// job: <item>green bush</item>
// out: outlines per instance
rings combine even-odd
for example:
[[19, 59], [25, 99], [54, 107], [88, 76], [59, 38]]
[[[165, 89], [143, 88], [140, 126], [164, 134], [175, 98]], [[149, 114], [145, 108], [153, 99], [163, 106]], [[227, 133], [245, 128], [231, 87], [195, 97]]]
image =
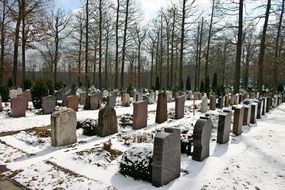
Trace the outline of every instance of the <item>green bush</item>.
[[281, 84], [279, 84], [277, 90], [279, 92], [283, 92], [284, 90], [284, 86]]
[[34, 86], [32, 87], [31, 92], [32, 96], [32, 100], [33, 104], [36, 109], [40, 109], [41, 108], [41, 104], [42, 98], [43, 97], [47, 96], [49, 94], [48, 91], [48, 87], [46, 81], [42, 80], [37, 80], [39, 81], [36, 81]]
[[50, 95], [54, 94], [54, 89], [52, 81], [48, 80], [47, 82], [46, 80], [46, 84], [48, 89], [48, 94]]
[[128, 176], [132, 177], [136, 180], [140, 180], [151, 181], [152, 179], [152, 164], [153, 148], [152, 144], [148, 143], [142, 143], [140, 144], [131, 146], [128, 150], [123, 153], [122, 158], [120, 162], [120, 173], [125, 176], [127, 175]]
[[9, 96], [9, 87], [7, 86], [0, 86], [0, 94], [2, 98], [3, 103], [4, 102], [8, 102]]

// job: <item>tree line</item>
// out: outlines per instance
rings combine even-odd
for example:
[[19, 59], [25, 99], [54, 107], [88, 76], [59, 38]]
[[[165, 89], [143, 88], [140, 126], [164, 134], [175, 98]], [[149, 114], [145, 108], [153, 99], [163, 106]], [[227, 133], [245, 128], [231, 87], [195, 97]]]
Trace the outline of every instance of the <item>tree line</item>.
[[200, 90], [202, 85], [209, 86], [211, 78], [215, 78], [217, 85], [222, 87], [233, 86], [236, 93], [241, 89], [256, 88], [261, 92], [264, 86], [276, 91], [278, 84], [284, 84], [285, 80], [282, 75], [285, 71], [284, 35], [284, 0], [273, 1], [239, 0], [212, 0], [207, 9], [203, 8], [196, 0], [178, 0], [166, 1], [167, 6], [161, 8], [152, 20], [145, 21], [139, 1], [133, 0], [84, 0], [76, 11], [68, 12], [61, 8], [55, 8], [54, 0], [0, 0], [0, 67], [0, 87], [10, 83], [16, 86], [23, 85], [26, 79], [34, 80], [42, 78], [49, 80], [55, 85], [60, 82], [88, 86], [93, 85], [101, 89], [124, 89], [129, 86], [139, 88], [154, 87], [158, 82], [161, 88], [184, 88], [187, 80], [187, 84], [193, 87], [192, 90]]

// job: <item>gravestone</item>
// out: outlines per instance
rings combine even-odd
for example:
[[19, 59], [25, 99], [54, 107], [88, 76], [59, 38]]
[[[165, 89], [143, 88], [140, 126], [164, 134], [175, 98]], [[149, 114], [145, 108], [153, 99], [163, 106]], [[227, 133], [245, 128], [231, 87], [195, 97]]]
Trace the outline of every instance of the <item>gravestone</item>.
[[224, 97], [223, 96], [219, 96], [218, 101], [218, 108], [221, 109], [223, 108]]
[[17, 98], [18, 94], [18, 91], [14, 89], [13, 89], [9, 91], [9, 96], [10, 100], [14, 98]]
[[108, 97], [109, 96], [109, 92], [107, 90], [103, 90], [103, 94], [102, 92], [103, 97]]
[[80, 103], [81, 105], [85, 105], [87, 94], [87, 92], [85, 91], [80, 93], [79, 92], [80, 98]]
[[211, 95], [210, 98], [210, 110], [215, 110], [216, 108], [216, 96], [215, 95]]
[[231, 129], [231, 115], [232, 115], [231, 111], [228, 112], [224, 112], [220, 114], [219, 115], [218, 125], [217, 138], [217, 143], [222, 144], [228, 143]]
[[133, 100], [134, 98], [134, 101], [143, 101], [143, 94], [136, 92], [134, 94]]
[[262, 115], [265, 115], [267, 102], [267, 98], [266, 97], [262, 97]]
[[158, 96], [157, 106], [156, 113], [156, 123], [160, 123], [159, 124], [164, 122], [167, 121], [167, 96], [165, 92], [161, 92], [163, 93], [159, 93]]
[[255, 124], [256, 123], [257, 113], [257, 108], [258, 106], [256, 102], [252, 102], [251, 105], [251, 113], [250, 122], [251, 124]]
[[249, 94], [249, 99], [255, 99], [256, 97], [254, 92], [250, 93]]
[[256, 94], [256, 98], [259, 99], [260, 95], [260, 93], [258, 91]]
[[243, 94], [241, 92], [239, 95], [239, 99], [238, 104], [239, 104], [243, 101], [244, 97], [243, 99]]
[[22, 98], [25, 102], [25, 107], [27, 111], [28, 109], [28, 96], [27, 98], [26, 94], [22, 93], [23, 94], [19, 94], [18, 97]]
[[171, 102], [173, 98], [173, 94], [172, 91], [166, 91], [167, 98], [167, 102]]
[[180, 119], [184, 117], [184, 112], [185, 96], [183, 95], [181, 96], [177, 96], [175, 99], [175, 119]]
[[266, 106], [266, 112], [268, 113], [269, 112], [272, 105], [272, 98], [271, 97], [267, 97]]
[[257, 119], [261, 119], [262, 107], [262, 100], [257, 100], [258, 107], [257, 108]]
[[243, 125], [249, 125], [250, 124], [251, 110], [251, 105], [250, 104], [248, 105], [244, 105], [244, 110], [243, 121]]
[[122, 96], [121, 102], [122, 100], [122, 106], [125, 107], [129, 107], [130, 105], [130, 95], [128, 93], [124, 93]]
[[236, 96], [232, 94], [230, 98], [230, 104], [231, 106], [235, 105], [235, 102]]
[[103, 101], [103, 96], [102, 92], [95, 92], [93, 95], [97, 97], [97, 98], [100, 102], [100, 105]]
[[240, 103], [239, 100], [240, 102], [240, 96], [238, 92], [235, 96], [234, 106], [235, 105], [236, 105]]
[[196, 96], [196, 100], [201, 100], [202, 98], [202, 93], [198, 92], [197, 92]]
[[61, 108], [61, 109], [52, 113], [51, 118], [51, 134], [52, 146], [63, 146], [72, 144], [77, 142], [76, 129], [77, 121], [76, 116], [76, 112], [73, 110], [69, 108]]
[[99, 97], [94, 94], [93, 94], [89, 96], [90, 100], [90, 108], [91, 110], [95, 110], [100, 109], [101, 106], [100, 101], [98, 98]]
[[0, 112], [4, 111], [3, 110], [2, 103], [2, 97], [0, 95]]
[[133, 121], [132, 128], [135, 130], [147, 127], [147, 102], [143, 101], [138, 101], [133, 103]]
[[31, 89], [28, 89], [24, 91], [25, 96], [26, 94], [27, 100], [28, 101], [32, 101]]
[[156, 101], [156, 96], [155, 92], [151, 91], [149, 96], [148, 103], [150, 104], [154, 104]]
[[27, 101], [25, 96], [24, 95], [20, 95], [20, 96], [11, 99], [11, 115], [13, 118], [24, 117], [25, 117], [25, 114], [27, 105]]
[[205, 92], [204, 95], [202, 98], [201, 107], [200, 111], [203, 113], [207, 112], [208, 108], [208, 100], [207, 95]]
[[43, 97], [41, 102], [41, 106], [42, 108], [43, 114], [49, 114], [53, 113], [54, 110], [56, 106], [56, 97], [54, 96], [50, 96], [52, 95], [44, 97]]
[[180, 133], [180, 129], [174, 128], [166, 128], [164, 132], [157, 134], [154, 139], [153, 155], [152, 176], [152, 184], [157, 187], [159, 187], [167, 184], [173, 180], [179, 177], [180, 177], [181, 163], [181, 146]]
[[56, 94], [56, 100], [62, 100], [63, 102], [64, 96], [66, 94], [66, 90], [64, 89], [59, 90]]
[[193, 152], [192, 159], [198, 161], [202, 161], [209, 156], [210, 141], [212, 129], [213, 127], [212, 121], [208, 118], [202, 117], [196, 121], [193, 132], [193, 144], [194, 148]]
[[98, 125], [96, 129], [96, 134], [101, 137], [103, 137], [114, 134], [118, 132], [117, 120], [116, 113], [115, 109], [109, 106], [106, 106], [100, 110], [98, 114]]
[[68, 96], [67, 99], [67, 107], [73, 109], [74, 111], [78, 111], [78, 108], [79, 100], [78, 96], [74, 95], [70, 96]]
[[108, 96], [107, 101], [107, 102], [109, 106], [114, 108], [116, 105], [116, 96], [114, 95], [110, 95], [112, 96]]
[[244, 110], [244, 106], [242, 105], [238, 105], [234, 107], [234, 117], [233, 128], [232, 130], [235, 135], [238, 136], [242, 133], [243, 120]]
[[62, 96], [62, 107], [67, 107], [68, 105], [68, 98], [69, 94], [65, 94], [63, 95]]
[[225, 95], [225, 98], [224, 107], [229, 107], [229, 103], [230, 99], [229, 100], [229, 95], [227, 95], [229, 94]]

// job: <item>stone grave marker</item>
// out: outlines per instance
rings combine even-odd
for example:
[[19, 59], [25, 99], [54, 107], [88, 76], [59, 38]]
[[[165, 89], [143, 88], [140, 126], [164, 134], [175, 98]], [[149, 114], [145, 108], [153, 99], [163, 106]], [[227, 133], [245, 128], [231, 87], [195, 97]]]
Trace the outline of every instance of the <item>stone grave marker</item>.
[[156, 123], [160, 123], [159, 124], [164, 122], [167, 121], [167, 96], [165, 92], [161, 92], [163, 93], [159, 93], [158, 96], [157, 106], [156, 113]]
[[79, 92], [80, 98], [80, 103], [81, 105], [85, 105], [87, 94], [87, 92], [85, 91], [80, 93]]
[[230, 104], [231, 106], [235, 105], [235, 101], [237, 100], [235, 100], [236, 98], [236, 97], [233, 93], [230, 98]]
[[255, 99], [256, 97], [254, 92], [250, 93], [249, 94], [249, 99]]
[[234, 106], [235, 105], [236, 105], [240, 103], [240, 96], [238, 92], [235, 96]]
[[98, 114], [98, 124], [96, 130], [96, 134], [101, 137], [103, 137], [114, 134], [118, 132], [117, 120], [116, 113], [115, 109], [109, 106], [106, 106], [100, 110]]
[[231, 129], [231, 115], [232, 115], [231, 111], [228, 112], [224, 112], [220, 114], [219, 115], [218, 125], [217, 138], [217, 143], [222, 144], [228, 143]]
[[74, 95], [70, 96], [68, 96], [67, 99], [67, 107], [73, 109], [74, 111], [78, 111], [79, 100], [78, 96]]
[[234, 117], [233, 128], [232, 130], [235, 135], [238, 136], [242, 133], [243, 120], [244, 110], [244, 106], [242, 105], [236, 105], [234, 108]]
[[135, 130], [147, 127], [147, 102], [143, 101], [138, 101], [133, 103], [133, 121], [132, 128]]
[[139, 93], [136, 93], [134, 94], [135, 96], [134, 100], [137, 101], [143, 101], [143, 94]]
[[91, 110], [95, 110], [100, 109], [101, 106], [100, 101], [98, 98], [99, 97], [94, 94], [91, 95], [89, 95], [90, 101], [90, 108]]
[[257, 111], [257, 119], [261, 119], [262, 107], [262, 100], [259, 100], [258, 98], [257, 103], [258, 104]]
[[52, 113], [51, 118], [51, 134], [52, 146], [63, 146], [72, 144], [77, 142], [76, 129], [77, 121], [76, 116], [76, 112], [73, 110], [69, 108], [60, 108], [62, 109], [56, 111]]
[[19, 95], [18, 97], [14, 98], [11, 99], [11, 116], [14, 118], [23, 117], [27, 116], [25, 114], [27, 106], [27, 100], [25, 96], [26, 95]]
[[249, 125], [250, 124], [251, 112], [251, 105], [250, 104], [248, 105], [244, 105], [244, 110], [243, 121], [243, 125]]
[[25, 96], [26, 94], [27, 100], [28, 101], [32, 101], [31, 89], [28, 89], [24, 91]]
[[265, 115], [267, 102], [267, 98], [266, 97], [262, 97], [262, 115]]
[[215, 110], [216, 108], [216, 96], [215, 95], [211, 95], [210, 98], [210, 110]]
[[151, 91], [149, 96], [148, 103], [150, 104], [154, 104], [156, 101], [156, 93], [152, 91]]
[[10, 100], [14, 98], [17, 98], [18, 94], [18, 91], [14, 89], [13, 89], [9, 91], [9, 96]]
[[229, 103], [230, 101], [228, 93], [226, 96], [225, 94], [225, 98], [224, 107], [229, 107]]
[[202, 118], [198, 119], [194, 127], [193, 136], [193, 144], [194, 148], [193, 152], [192, 159], [198, 161], [202, 161], [209, 156], [210, 141], [213, 125], [210, 119], [209, 118], [201, 117]]
[[251, 124], [255, 124], [256, 123], [257, 113], [257, 108], [258, 106], [256, 102], [252, 102], [251, 105], [251, 113], [250, 122]]
[[202, 98], [201, 109], [199, 110], [203, 113], [207, 112], [208, 108], [208, 100], [207, 95], [205, 92]]
[[272, 98], [271, 97], [267, 97], [266, 106], [266, 112], [268, 113], [269, 112], [272, 105]]
[[258, 91], [256, 94], [256, 98], [259, 99], [260, 97], [260, 93]]
[[173, 98], [173, 94], [172, 91], [166, 91], [167, 101], [167, 102], [171, 102]]
[[53, 113], [54, 110], [56, 106], [56, 97], [54, 96], [50, 96], [52, 95], [44, 97], [43, 97], [41, 102], [41, 106], [42, 108], [43, 114], [49, 114]]
[[224, 97], [223, 96], [219, 96], [218, 101], [218, 108], [221, 109], [223, 108]]
[[110, 95], [112, 96], [108, 96], [107, 101], [107, 102], [109, 106], [114, 108], [116, 105], [116, 97], [117, 99], [116, 95]]
[[184, 110], [185, 100], [185, 96], [183, 95], [181, 96], [177, 96], [175, 99], [175, 119], [180, 119], [184, 117]]
[[102, 92], [96, 92], [95, 91], [94, 96], [98, 97], [96, 98], [100, 101], [100, 105], [103, 101], [103, 96]]
[[180, 129], [174, 128], [166, 128], [165, 131], [156, 135], [154, 141], [153, 155], [152, 178], [152, 184], [157, 187], [159, 187], [167, 184], [173, 180], [179, 177], [180, 177], [181, 165], [181, 146], [180, 133]]
[[63, 102], [64, 96], [66, 94], [66, 90], [64, 89], [59, 90], [56, 94], [56, 100], [62, 100]]
[[102, 92], [103, 97], [108, 97], [109, 96], [109, 92], [107, 90], [103, 90], [103, 94]]
[[130, 95], [128, 93], [124, 93], [122, 96], [121, 102], [122, 100], [122, 106], [125, 107], [129, 107], [130, 105]]

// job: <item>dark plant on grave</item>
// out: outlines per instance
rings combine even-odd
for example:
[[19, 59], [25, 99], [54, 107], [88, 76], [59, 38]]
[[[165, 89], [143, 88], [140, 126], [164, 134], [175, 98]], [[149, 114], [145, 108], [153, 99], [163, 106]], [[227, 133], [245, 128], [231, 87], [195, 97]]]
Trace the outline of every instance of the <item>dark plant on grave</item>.
[[93, 119], [89, 119], [89, 118], [83, 121], [78, 121], [77, 124], [77, 129], [80, 128], [84, 129], [83, 130], [83, 135], [89, 136], [93, 136], [96, 135], [97, 120]]
[[109, 141], [103, 142], [103, 148], [102, 149], [106, 151], [110, 152], [112, 144], [111, 139], [107, 140]]
[[42, 98], [48, 95], [48, 87], [46, 83], [47, 82], [43, 80], [40, 80], [36, 81], [34, 86], [32, 87], [31, 92], [32, 96], [32, 100], [33, 104], [36, 109], [40, 109], [41, 108], [41, 104]]
[[284, 86], [281, 84], [279, 84], [277, 90], [280, 94], [281, 93], [284, 91]]
[[152, 181], [152, 165], [153, 147], [149, 144], [144, 143], [143, 145], [135, 145], [131, 147], [126, 151], [123, 153], [122, 158], [120, 162], [120, 173], [125, 176], [129, 176], [134, 178], [136, 180]]
[[4, 102], [8, 102], [9, 96], [9, 87], [7, 86], [0, 86], [0, 96], [2, 97], [2, 101]]
[[32, 85], [32, 81], [29, 79], [25, 79], [24, 84], [24, 90], [31, 89]]

